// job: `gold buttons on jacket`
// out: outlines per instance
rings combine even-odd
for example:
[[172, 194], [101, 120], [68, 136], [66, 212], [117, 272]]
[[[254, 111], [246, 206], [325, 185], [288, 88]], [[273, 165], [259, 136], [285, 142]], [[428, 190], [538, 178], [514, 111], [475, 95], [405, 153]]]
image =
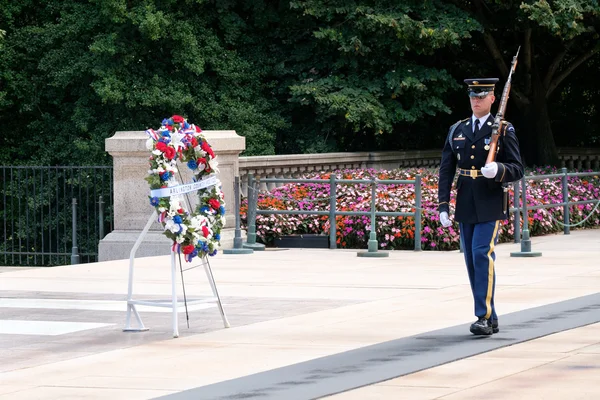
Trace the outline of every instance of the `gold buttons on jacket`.
[[474, 166], [470, 167], [473, 169], [476, 169], [476, 167]]
[[471, 148], [474, 149], [477, 147], [474, 145], [472, 145]]
[[473, 155], [472, 154], [470, 158], [473, 159], [476, 157]]

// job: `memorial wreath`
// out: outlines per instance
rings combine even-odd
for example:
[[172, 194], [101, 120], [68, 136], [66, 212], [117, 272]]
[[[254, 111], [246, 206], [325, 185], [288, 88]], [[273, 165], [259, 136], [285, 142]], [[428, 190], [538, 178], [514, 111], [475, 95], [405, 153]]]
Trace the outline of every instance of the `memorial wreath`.
[[[189, 123], [181, 116], [175, 115], [168, 119], [164, 119], [159, 130], [150, 129], [146, 131], [149, 137], [145, 145], [151, 153], [149, 160], [150, 168], [146, 178], [151, 188], [150, 203], [158, 212], [158, 220], [163, 226], [165, 235], [173, 241], [172, 251], [183, 254], [188, 263], [196, 256], [202, 258], [207, 255], [214, 256], [220, 243], [220, 233], [225, 224], [225, 204], [220, 182], [216, 177], [218, 163], [214, 152], [199, 127]], [[185, 164], [192, 171], [194, 184], [180, 185], [176, 177], [178, 161]], [[199, 201], [195, 210], [187, 210], [182, 195], [197, 187]]]

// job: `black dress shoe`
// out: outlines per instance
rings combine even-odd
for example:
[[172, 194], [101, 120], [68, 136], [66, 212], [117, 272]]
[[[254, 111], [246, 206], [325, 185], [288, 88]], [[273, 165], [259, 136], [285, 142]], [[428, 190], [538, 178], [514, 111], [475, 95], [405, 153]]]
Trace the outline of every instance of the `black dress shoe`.
[[479, 317], [477, 321], [473, 323], [470, 327], [470, 332], [474, 334], [475, 335], [492, 335], [493, 331], [492, 324], [486, 319], [482, 317]]
[[498, 319], [493, 320], [489, 319], [491, 320], [488, 320], [488, 324], [491, 324], [492, 330], [494, 334], [499, 332], [499, 328]]

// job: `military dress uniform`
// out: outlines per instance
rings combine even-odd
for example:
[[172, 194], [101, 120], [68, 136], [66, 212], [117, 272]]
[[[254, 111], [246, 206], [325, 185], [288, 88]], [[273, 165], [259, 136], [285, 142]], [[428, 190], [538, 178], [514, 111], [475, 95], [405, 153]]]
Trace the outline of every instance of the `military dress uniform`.
[[[481, 126], [474, 126], [480, 122], [475, 116], [459, 121], [451, 127], [443, 148], [442, 157], [439, 173], [438, 212], [449, 212], [450, 193], [455, 174], [458, 173], [456, 184], [457, 195], [454, 219], [459, 222], [460, 232], [469, 279], [474, 301], [475, 315], [480, 323], [484, 317], [489, 329], [476, 333], [471, 325], [471, 332], [478, 334], [488, 334], [499, 332], [498, 319], [494, 305], [495, 283], [495, 254], [494, 249], [498, 239], [499, 221], [508, 219], [508, 207], [506, 184], [521, 179], [524, 173], [517, 139], [513, 125], [506, 122], [497, 144], [496, 161], [498, 168], [495, 178], [490, 179], [483, 176], [481, 169], [485, 164], [489, 151], [494, 117], [490, 114]], [[493, 84], [498, 79], [492, 78]], [[465, 80], [468, 84], [473, 80]]]

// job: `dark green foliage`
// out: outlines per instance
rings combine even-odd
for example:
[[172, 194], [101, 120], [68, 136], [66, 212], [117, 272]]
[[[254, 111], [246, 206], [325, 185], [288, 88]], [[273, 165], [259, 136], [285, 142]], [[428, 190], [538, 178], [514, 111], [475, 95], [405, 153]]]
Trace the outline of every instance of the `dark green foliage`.
[[596, 71], [600, 22], [598, 1], [581, 0], [471, 1], [457, 0], [147, 0], [0, 0], [0, 123], [2, 127], [0, 164], [90, 165], [112, 163], [104, 148], [104, 140], [118, 130], [142, 130], [159, 125], [162, 119], [176, 113], [205, 129], [233, 129], [248, 139], [246, 155], [430, 148], [440, 147], [449, 124], [470, 114], [462, 79], [475, 76], [498, 76], [504, 83], [506, 68], [519, 45], [522, 49], [506, 118], [516, 124], [529, 164], [555, 159], [554, 136], [559, 144], [565, 143], [563, 122], [573, 115], [578, 116], [578, 145], [597, 143], [597, 134], [587, 134], [599, 126], [597, 109], [586, 106], [599, 87]]
[[455, 78], [444, 68], [442, 59], [458, 48], [462, 40], [470, 38], [473, 31], [480, 29], [480, 25], [474, 21], [465, 22], [462, 10], [440, 1], [333, 1], [309, 0], [291, 2], [292, 9], [298, 11], [301, 25], [310, 28], [308, 33], [291, 24], [286, 24], [287, 30], [283, 36], [295, 44], [286, 48], [286, 61], [290, 66], [286, 72], [290, 97], [293, 126], [300, 129], [286, 132], [280, 138], [280, 148], [291, 148], [299, 152], [335, 150], [356, 151], [394, 148], [399, 149], [415, 147], [414, 134], [415, 124], [419, 134], [431, 135], [419, 123], [440, 114], [449, 114], [451, 109], [445, 99], [450, 92], [461, 89]]
[[111, 159], [104, 153], [104, 140], [118, 130], [140, 130], [159, 126], [163, 118], [179, 113], [204, 129], [233, 129], [248, 137], [247, 146], [252, 154], [273, 154], [274, 133], [285, 124], [274, 101], [264, 94], [269, 85], [265, 80], [265, 69], [254, 67], [256, 59], [243, 55], [244, 49], [261, 38], [249, 35], [247, 23], [223, 2], [193, 1], [135, 1], [113, 0], [81, 1], [23, 1], [1, 0], [0, 5], [5, 18], [0, 28], [7, 30], [3, 55], [0, 62], [0, 125], [10, 128], [10, 135], [3, 135], [3, 149], [0, 158], [2, 164], [32, 163], [39, 164], [109, 164]]

